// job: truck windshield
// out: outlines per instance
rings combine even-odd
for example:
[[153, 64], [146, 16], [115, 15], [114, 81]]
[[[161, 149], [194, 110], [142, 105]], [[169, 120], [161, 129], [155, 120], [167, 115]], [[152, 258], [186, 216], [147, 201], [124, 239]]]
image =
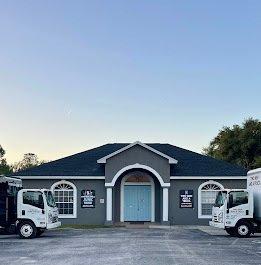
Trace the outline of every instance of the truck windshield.
[[216, 207], [220, 207], [224, 205], [225, 198], [226, 196], [226, 192], [222, 191], [219, 191], [217, 195], [216, 200], [214, 206]]
[[44, 191], [46, 197], [47, 205], [50, 207], [56, 207], [56, 204], [51, 191]]

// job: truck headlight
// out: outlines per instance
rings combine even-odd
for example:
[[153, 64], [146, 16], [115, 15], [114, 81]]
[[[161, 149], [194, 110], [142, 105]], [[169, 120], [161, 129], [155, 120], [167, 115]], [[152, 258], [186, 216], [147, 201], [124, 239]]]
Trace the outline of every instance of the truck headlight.
[[223, 221], [223, 212], [221, 212], [220, 214], [219, 212], [218, 218], [218, 222], [222, 223]]
[[51, 223], [52, 221], [52, 214], [50, 213], [48, 213], [48, 223]]

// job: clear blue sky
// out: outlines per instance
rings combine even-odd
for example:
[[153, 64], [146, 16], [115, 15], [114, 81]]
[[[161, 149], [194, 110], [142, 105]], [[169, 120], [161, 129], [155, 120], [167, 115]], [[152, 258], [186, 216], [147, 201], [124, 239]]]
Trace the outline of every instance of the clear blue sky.
[[86, 1], [7, 1], [0, 1], [0, 97], [1, 101], [0, 130], [0, 144], [6, 149], [8, 161], [13, 162], [21, 159], [23, 154], [29, 152], [35, 153], [42, 159], [50, 160], [81, 151], [108, 142], [132, 142], [138, 140], [145, 142], [166, 142], [200, 152], [217, 133], [222, 126], [240, 123], [247, 117], [261, 118], [261, 1], [230, 0], [222, 1], [197, 0], [163, 1]]

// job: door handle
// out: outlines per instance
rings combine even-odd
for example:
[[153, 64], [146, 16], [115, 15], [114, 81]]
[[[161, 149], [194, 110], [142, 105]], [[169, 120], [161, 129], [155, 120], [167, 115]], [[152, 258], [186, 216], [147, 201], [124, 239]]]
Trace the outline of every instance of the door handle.
[[22, 210], [22, 215], [25, 215], [25, 210]]

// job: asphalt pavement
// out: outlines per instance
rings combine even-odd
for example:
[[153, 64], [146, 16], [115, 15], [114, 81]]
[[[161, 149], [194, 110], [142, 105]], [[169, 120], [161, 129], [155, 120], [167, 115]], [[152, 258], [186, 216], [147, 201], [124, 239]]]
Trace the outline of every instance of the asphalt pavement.
[[64, 229], [49, 231], [46, 232], [39, 238], [28, 240], [22, 240], [16, 235], [0, 235], [0, 265], [45, 264], [51, 264], [58, 265], [62, 264], [109, 265], [141, 264], [148, 265], [166, 265], [171, 264], [194, 265], [198, 264], [207, 265], [220, 265], [261, 264], [261, 235], [259, 234], [247, 239], [231, 237], [227, 235], [224, 231], [208, 227], [188, 227], [177, 226], [167, 229], [108, 228], [90, 229]]

